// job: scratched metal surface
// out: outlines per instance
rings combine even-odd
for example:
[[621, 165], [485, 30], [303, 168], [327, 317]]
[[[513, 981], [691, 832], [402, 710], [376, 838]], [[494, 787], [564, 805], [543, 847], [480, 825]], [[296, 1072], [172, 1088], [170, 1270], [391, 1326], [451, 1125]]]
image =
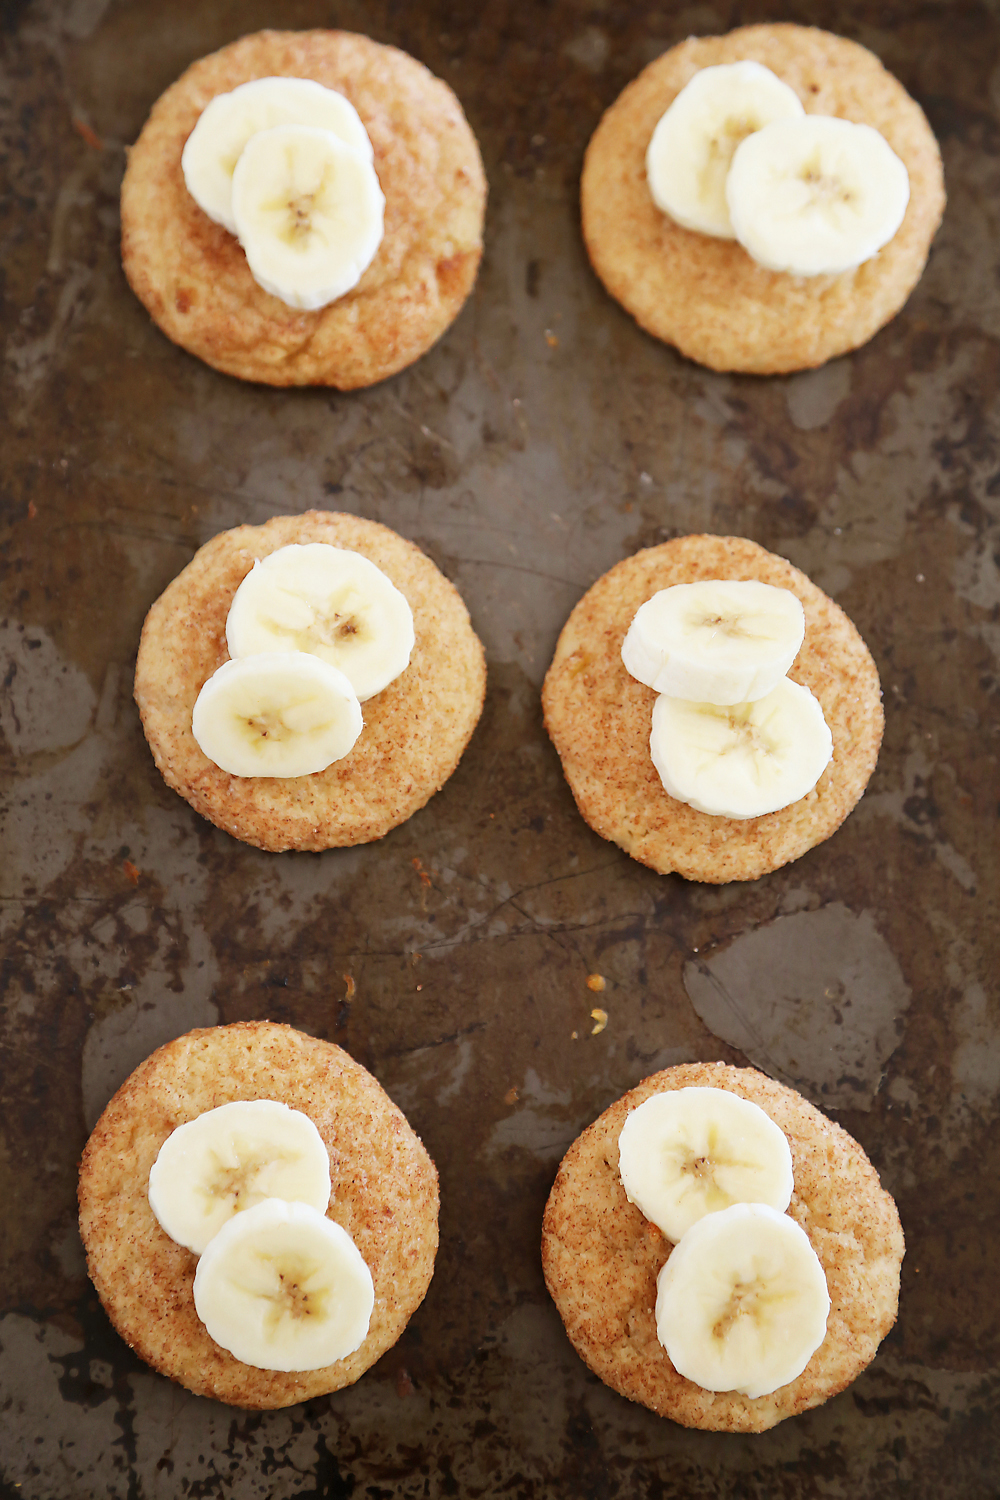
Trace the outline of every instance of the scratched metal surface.
[[[923, 103], [943, 144], [951, 204], [927, 273], [903, 314], [865, 349], [818, 372], [774, 381], [715, 377], [642, 336], [587, 271], [574, 202], [583, 147], [602, 110], [646, 61], [678, 38], [776, 14], [762, 5], [438, 4], [106, 0], [5, 0], [0, 95], [7, 190], [3, 202], [3, 762], [9, 785], [0, 912], [4, 934], [0, 1493], [28, 1500], [188, 1496], [979, 1496], [996, 1493], [1000, 1334], [996, 873], [1000, 305], [1000, 26], [995, 5], [835, 2], [782, 10], [871, 44]], [[146, 1369], [111, 1331], [86, 1279], [74, 1215], [75, 1167], [87, 1132], [114, 1088], [152, 1047], [192, 1026], [267, 1016], [337, 1040], [374, 1071], [423, 1136], [442, 1174], [442, 1250], [430, 1294], [397, 1347], [351, 1391], [281, 1413], [244, 1415], [189, 1395]], [[157, 94], [196, 56], [267, 23], [344, 25], [409, 49], [454, 86], [481, 141], [491, 185], [486, 258], [474, 298], [440, 346], [402, 377], [353, 396], [257, 389], [220, 377], [165, 342], [126, 288], [117, 256], [117, 194], [124, 154]], [[539, 1217], [561, 1151], [606, 1104], [657, 1066], [711, 1057], [755, 1062], [826, 1107], [863, 1142], [898, 1201], [908, 1239], [899, 1322], [869, 1372], [827, 1406], [754, 1439], [688, 1432], [623, 1401], [590, 1376], [567, 1344], [538, 1268]], [[129, 693], [143, 613], [200, 544], [224, 527], [317, 505], [375, 516], [423, 545], [464, 593], [490, 657], [486, 715], [456, 776], [430, 806], [377, 846], [316, 856], [265, 856], [219, 834], [165, 788], [152, 766]], [[698, 528], [747, 535], [790, 558], [844, 605], [868, 640], [883, 675], [887, 737], [868, 796], [834, 839], [756, 884], [707, 889], [650, 873], [592, 834], [578, 818], [541, 724], [537, 692], [561, 622], [589, 582], [636, 547]], [[590, 973], [604, 975], [607, 1028], [592, 1036]]]

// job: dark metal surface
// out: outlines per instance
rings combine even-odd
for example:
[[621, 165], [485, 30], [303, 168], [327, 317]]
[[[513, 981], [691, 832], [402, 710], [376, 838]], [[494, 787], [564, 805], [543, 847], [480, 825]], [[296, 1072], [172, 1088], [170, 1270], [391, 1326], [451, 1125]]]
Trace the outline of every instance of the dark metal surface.
[[[1000, 273], [1000, 17], [977, 3], [786, 5], [780, 18], [816, 22], [873, 46], [923, 104], [943, 145], [950, 203], [928, 270], [904, 312], [865, 349], [818, 372], [771, 380], [716, 377], [644, 337], [590, 275], [577, 232], [576, 189], [583, 148], [602, 110], [647, 60], [680, 37], [776, 16], [761, 4], [666, 6], [342, 3], [8, 0], [1, 8], [0, 120], [8, 181], [3, 204], [3, 762], [13, 789], [4, 821], [0, 1342], [0, 1494], [31, 1500], [183, 1496], [964, 1497], [997, 1493], [1000, 1363], [997, 943]], [[114, 1088], [152, 1047], [192, 1026], [249, 1017], [286, 1020], [347, 1046], [408, 1112], [442, 1174], [442, 1249], [430, 1294], [396, 1349], [350, 1391], [285, 1412], [247, 1415], [195, 1398], [143, 1367], [111, 1331], [86, 1278], [75, 1222], [75, 1167], [88, 1130]], [[116, 241], [122, 156], [159, 92], [197, 55], [266, 24], [338, 24], [409, 49], [455, 88], [480, 139], [491, 185], [486, 258], [474, 298], [439, 346], [400, 378], [353, 396], [251, 388], [215, 374], [163, 340], [123, 282]], [[690, 1433], [622, 1400], [591, 1377], [572, 1351], [542, 1284], [537, 1247], [542, 1207], [561, 1151], [607, 1103], [659, 1065], [714, 1057], [755, 1062], [830, 1110], [866, 1147], [898, 1201], [908, 1239], [899, 1323], [862, 1379], [828, 1405], [756, 1438]], [[129, 691], [143, 613], [202, 542], [227, 526], [319, 505], [377, 517], [423, 545], [463, 592], [489, 655], [487, 712], [455, 778], [426, 809], [378, 845], [317, 856], [267, 856], [227, 839], [165, 788], [151, 763]], [[626, 553], [667, 536], [702, 529], [747, 535], [794, 561], [851, 613], [879, 662], [887, 709], [886, 742], [867, 797], [837, 835], [793, 865], [753, 884], [708, 888], [656, 876], [592, 834], [578, 817], [542, 728], [537, 692], [560, 625], [585, 586]]]

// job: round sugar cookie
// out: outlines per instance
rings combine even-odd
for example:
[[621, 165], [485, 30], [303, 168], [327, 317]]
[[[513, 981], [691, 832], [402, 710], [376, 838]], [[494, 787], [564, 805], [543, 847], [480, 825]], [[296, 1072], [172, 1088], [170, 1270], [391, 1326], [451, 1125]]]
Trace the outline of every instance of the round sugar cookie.
[[[609, 1107], [572, 1145], [560, 1165], [543, 1217], [542, 1258], [545, 1279], [575, 1350], [600, 1379], [623, 1395], [683, 1425], [729, 1432], [760, 1432], [833, 1396], [861, 1374], [896, 1319], [904, 1240], [896, 1207], [859, 1144], [797, 1093], [756, 1071], [712, 1062], [679, 1065], [651, 1076]], [[618, 1174], [618, 1138], [629, 1112], [654, 1093], [691, 1086], [724, 1088], [760, 1106], [786, 1134], [793, 1158], [794, 1188], [788, 1212], [808, 1236], [826, 1274], [831, 1303], [825, 1338], [797, 1379], [760, 1398], [707, 1391], [677, 1373], [656, 1336], [656, 1279], [673, 1248], [661, 1231], [628, 1201]]]
[[[269, 851], [319, 850], [377, 840], [422, 807], [452, 774], [480, 716], [485, 692], [485, 657], [460, 594], [421, 550], [380, 523], [350, 515], [312, 511], [222, 533], [204, 545], [152, 606], [143, 627], [136, 666], [135, 695], [147, 739], [163, 779], [205, 817], [235, 837]], [[228, 657], [225, 628], [232, 597], [255, 561], [291, 543], [323, 542], [358, 552], [373, 561], [405, 595], [412, 609], [416, 639], [408, 668], [363, 705], [364, 729], [348, 755], [315, 774], [291, 778], [234, 776], [220, 769], [202, 752], [191, 731], [192, 710], [202, 685]]]
[[[457, 315], [473, 287], [481, 254], [486, 182], [477, 142], [451, 89], [405, 52], [346, 31], [317, 30], [297, 32], [263, 31], [242, 38], [195, 63], [159, 98], [129, 155], [121, 192], [122, 255], [126, 278], [155, 321], [169, 338], [225, 374], [274, 385], [329, 385], [345, 390], [371, 385], [405, 368], [431, 347]], [[317, 311], [296, 311], [255, 283], [238, 240], [203, 212], [185, 188], [180, 153], [204, 108], [216, 96], [250, 80], [273, 75], [306, 78], [343, 93], [356, 108], [372, 142], [375, 168], [385, 199], [385, 233], [376, 255], [355, 288]]]
[[[605, 286], [646, 331], [711, 369], [761, 374], [784, 373], [814, 367], [867, 342], [901, 308], [922, 273], [945, 203], [941, 154], [922, 110], [873, 54], [856, 43], [815, 28], [783, 23], [748, 26], [718, 37], [689, 38], [652, 62], [606, 111], [587, 148], [581, 186], [582, 228], [591, 263]], [[698, 69], [748, 59], [764, 64], [797, 93], [807, 113], [835, 116], [877, 128], [909, 170], [910, 200], [900, 229], [874, 258], [838, 276], [802, 277], [765, 270], [737, 243], [683, 229], [655, 206], [646, 181], [645, 153], [658, 120]]]
[[[149, 1365], [198, 1394], [250, 1409], [284, 1407], [351, 1385], [399, 1338], [430, 1284], [438, 1242], [438, 1183], [436, 1169], [418, 1137], [372, 1075], [337, 1046], [275, 1023], [248, 1022], [193, 1031], [158, 1049], [133, 1072], [105, 1108], [84, 1150], [79, 1179], [80, 1227], [91, 1277], [115, 1329]], [[156, 1219], [148, 1202], [148, 1174], [165, 1139], [176, 1127], [222, 1103], [273, 1098], [310, 1116], [330, 1154], [332, 1189], [327, 1216], [348, 1231], [372, 1273], [376, 1300], [367, 1336], [354, 1354], [318, 1370], [285, 1373], [245, 1365], [214, 1342], [195, 1311], [192, 1284], [198, 1257], [168, 1237]]]
[[[842, 610], [790, 563], [746, 539], [695, 535], [672, 540], [623, 560], [597, 581], [577, 604], [562, 631], [543, 688], [545, 723], [582, 816], [598, 834], [619, 844], [629, 855], [659, 871], [711, 883], [754, 879], [794, 859], [832, 834], [859, 800], [876, 763], [884, 723], [878, 672], [863, 640]], [[631, 676], [621, 661], [621, 645], [635, 612], [652, 594], [676, 584], [717, 578], [758, 581], [791, 590], [803, 605], [806, 623], [804, 643], [788, 675], [811, 690], [819, 702], [833, 737], [834, 757], [813, 790], [800, 800], [772, 814], [745, 820], [702, 813], [667, 795], [650, 757], [649, 738], [655, 692]]]

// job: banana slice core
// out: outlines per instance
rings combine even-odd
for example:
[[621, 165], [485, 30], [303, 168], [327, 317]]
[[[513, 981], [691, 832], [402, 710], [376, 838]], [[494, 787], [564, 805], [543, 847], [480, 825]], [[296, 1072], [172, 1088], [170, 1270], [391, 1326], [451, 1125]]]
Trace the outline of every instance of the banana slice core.
[[647, 150], [646, 169], [651, 196], [658, 207], [683, 227], [713, 236], [730, 239], [734, 237], [726, 195], [726, 181], [735, 150], [745, 138], [773, 120], [800, 116], [805, 112], [797, 94], [768, 68], [751, 60], [702, 68], [682, 89], [657, 124]]
[[348, 678], [337, 668], [304, 651], [265, 652], [224, 663], [202, 687], [192, 711], [192, 734], [205, 755], [223, 770], [235, 776], [295, 777], [316, 773], [348, 754], [361, 732], [363, 724], [361, 706]]
[[789, 1206], [793, 1187], [792, 1159], [788, 1141], [779, 1126], [757, 1105], [725, 1090], [707, 1087], [690, 1087], [653, 1095], [629, 1113], [619, 1137], [619, 1170], [626, 1196], [675, 1243], [701, 1218], [741, 1202], [764, 1203], [782, 1213]]
[[693, 1226], [673, 1250], [658, 1277], [656, 1307], [657, 1336], [678, 1373], [710, 1391], [737, 1391], [752, 1398], [770, 1393], [798, 1377], [825, 1336], [830, 1300], [824, 1270], [804, 1231], [788, 1215], [761, 1204], [737, 1204], [718, 1213], [709, 1214]]
[[150, 1171], [148, 1190], [150, 1205], [160, 1225], [169, 1236], [199, 1256], [227, 1221], [267, 1198], [297, 1200], [325, 1213], [331, 1190], [329, 1155], [317, 1128], [308, 1116], [274, 1100], [236, 1101], [205, 1112], [175, 1129], [163, 1144]]
[[372, 561], [357, 553], [322, 543], [287, 545], [255, 563], [234, 595], [226, 626], [228, 650], [234, 659], [265, 652], [297, 650], [310, 653], [345, 673], [361, 702], [377, 694], [408, 666], [415, 641], [412, 611], [404, 595]]
[[367, 1336], [375, 1300], [371, 1273], [348, 1231], [313, 1207], [269, 1198], [226, 1223], [210, 1242], [199, 1260], [194, 1280], [195, 1309], [211, 1337], [238, 1360], [259, 1368], [284, 1371], [321, 1369], [353, 1353]]
[[638, 680], [668, 696], [720, 705], [732, 705], [756, 700], [771, 692], [793, 663], [805, 636], [805, 615], [800, 601], [791, 591], [753, 580], [700, 580], [659, 591], [639, 607], [625, 637], [620, 655], [627, 670]]
[[902, 222], [910, 196], [908, 170], [881, 134], [872, 127], [837, 118], [808, 115], [799, 120], [774, 121], [743, 141], [735, 152], [724, 191], [735, 236], [753, 258], [768, 269], [806, 276], [843, 273], [872, 258], [896, 233]]

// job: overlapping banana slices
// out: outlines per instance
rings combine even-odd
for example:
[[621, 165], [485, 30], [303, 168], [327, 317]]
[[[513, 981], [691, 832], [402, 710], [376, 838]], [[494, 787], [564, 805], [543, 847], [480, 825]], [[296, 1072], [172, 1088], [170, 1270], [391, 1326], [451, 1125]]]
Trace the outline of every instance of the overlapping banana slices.
[[626, 635], [620, 655], [629, 673], [660, 693], [652, 710], [650, 755], [667, 794], [706, 814], [744, 819], [765, 815], [796, 802], [813, 788], [833, 756], [833, 741], [819, 702], [809, 690], [785, 676], [804, 640], [804, 611], [792, 592], [755, 581], [704, 580], [661, 590], [639, 608]]
[[793, 1190], [792, 1157], [785, 1134], [758, 1105], [720, 1088], [692, 1087], [652, 1095], [628, 1115], [619, 1138], [620, 1176], [628, 1198], [675, 1243], [657, 1279], [656, 1334], [677, 1371], [708, 1391], [736, 1391], [753, 1398], [770, 1392], [798, 1377], [824, 1338], [830, 1302], [825, 1273], [804, 1231], [785, 1213]]
[[902, 222], [909, 199], [908, 169], [874, 128], [831, 117], [806, 114], [795, 92], [763, 65], [747, 60], [701, 69], [680, 92], [656, 126], [646, 154], [647, 178], [653, 202], [683, 227], [717, 237], [735, 239], [765, 268], [803, 276], [841, 273], [870, 259], [893, 237]]
[[382, 690], [408, 666], [415, 640], [412, 612], [405, 597], [376, 565], [360, 554], [325, 543], [291, 544], [257, 561], [236, 591], [227, 618], [227, 642], [231, 658], [204, 684], [193, 708], [192, 732], [202, 751], [220, 768], [235, 776], [297, 777], [321, 771], [350, 752], [364, 726], [360, 704]]
[[184, 146], [181, 163], [188, 191], [209, 216], [239, 238], [255, 281], [294, 309], [314, 310], [344, 295], [357, 283], [375, 255], [383, 235], [385, 202], [374, 167], [371, 141], [353, 105], [341, 94], [306, 78], [274, 77], [252, 80], [211, 100]]
[[213, 1340], [244, 1363], [267, 1370], [300, 1371], [322, 1368], [353, 1353], [366, 1337], [375, 1300], [371, 1272], [347, 1231], [326, 1216], [331, 1187], [328, 1153], [310, 1117], [271, 1099], [232, 1102], [206, 1112], [176, 1129], [165, 1141], [149, 1174], [149, 1204], [166, 1233], [199, 1256], [193, 1290], [196, 1311]]

